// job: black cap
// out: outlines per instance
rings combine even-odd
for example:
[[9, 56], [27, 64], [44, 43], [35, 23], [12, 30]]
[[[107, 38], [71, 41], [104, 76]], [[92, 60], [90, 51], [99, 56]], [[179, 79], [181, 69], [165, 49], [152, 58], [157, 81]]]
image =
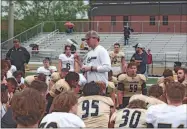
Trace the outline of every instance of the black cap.
[[174, 67], [178, 67], [177, 66], [181, 67], [182, 63], [180, 62], [174, 62]]
[[138, 44], [137, 42], [137, 44], [132, 47], [137, 48]]

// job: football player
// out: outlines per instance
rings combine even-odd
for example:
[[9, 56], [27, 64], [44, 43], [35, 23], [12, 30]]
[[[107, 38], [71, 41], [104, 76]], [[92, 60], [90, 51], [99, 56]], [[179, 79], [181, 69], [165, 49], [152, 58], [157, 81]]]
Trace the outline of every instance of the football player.
[[181, 68], [182, 64], [181, 62], [174, 62], [174, 68], [173, 72], [174, 80], [177, 81], [177, 73], [180, 68]]
[[111, 63], [112, 69], [114, 76], [116, 76], [120, 73], [122, 72], [126, 72], [126, 65], [124, 52], [120, 52], [120, 45], [119, 43], [115, 43], [114, 46], [114, 51], [109, 52], [109, 55], [111, 59]]
[[[185, 87], [186, 94], [185, 94], [185, 101], [187, 101], [187, 69], [184, 69], [184, 68], [180, 68], [177, 73], [178, 81], [183, 84]], [[186, 102], [185, 102], [186, 103]]]
[[147, 108], [148, 107], [152, 105], [161, 104], [165, 103], [164, 102], [160, 100], [162, 95], [163, 95], [163, 91], [162, 87], [161, 87], [158, 85], [152, 85], [148, 90], [148, 96], [140, 94], [133, 95], [130, 99], [129, 102], [133, 101], [138, 99], [143, 101], [147, 104]]
[[78, 103], [77, 96], [73, 93], [75, 92], [70, 91], [66, 91], [59, 94], [59, 95], [55, 97], [52, 106], [52, 113], [46, 115], [42, 120], [39, 126], [39, 128], [56, 128], [73, 127], [85, 127], [85, 125], [83, 121], [76, 115], [77, 113], [77, 101]]
[[73, 54], [71, 54], [71, 46], [67, 45], [65, 47], [65, 54], [60, 54], [59, 57], [59, 67], [58, 71], [61, 72], [61, 69], [64, 68], [68, 68], [69, 71], [77, 71], [77, 69], [80, 69], [76, 67], [80, 65], [78, 65], [79, 63], [79, 55], [78, 57], [77, 53]]
[[83, 88], [83, 96], [78, 99], [78, 113], [79, 117], [83, 120], [86, 126], [86, 127], [91, 128], [98, 128], [96, 127], [106, 128], [108, 127], [109, 119], [109, 118], [111, 114], [111, 110], [113, 110], [114, 104], [111, 98], [109, 97], [101, 96], [102, 92], [100, 88], [102, 87], [98, 86], [95, 82], [91, 82], [86, 84], [85, 85]]
[[186, 104], [182, 104], [185, 94], [185, 86], [178, 82], [173, 82], [166, 85], [166, 97], [168, 104], [161, 104], [150, 106], [148, 109], [146, 116], [147, 127], [150, 128], [187, 128], [187, 106]]
[[45, 57], [47, 58], [44, 58], [43, 62], [43, 66], [42, 66], [37, 69], [37, 73], [40, 74], [38, 73], [43, 73], [47, 76], [51, 76], [52, 73], [57, 71], [57, 70], [56, 66], [51, 66], [52, 62], [50, 58], [49, 57]]
[[26, 88], [21, 92], [19, 93], [14, 95], [11, 102], [11, 107], [13, 111], [13, 117], [17, 124], [17, 128], [38, 128], [38, 122], [40, 121], [44, 114], [45, 110], [45, 102], [46, 102], [44, 97], [36, 90], [32, 88]]
[[163, 77], [159, 78], [157, 82], [157, 84], [163, 88], [164, 91], [165, 89], [165, 84], [167, 81], [165, 80], [171, 79], [169, 80], [174, 81], [174, 78], [172, 70], [168, 69], [165, 69], [163, 73]]
[[64, 79], [67, 74], [69, 73], [69, 69], [65, 68], [62, 68], [60, 74], [59, 72], [55, 72], [51, 74], [51, 79], [49, 83], [49, 91], [57, 81], [61, 79]]
[[47, 95], [48, 104], [47, 105], [46, 112], [48, 113], [51, 106], [52, 102], [54, 98], [55, 97], [61, 93], [61, 92], [66, 91], [73, 90], [74, 87], [75, 89], [78, 85], [79, 79], [79, 75], [75, 72], [70, 72], [66, 75], [65, 79], [61, 79], [56, 82]]
[[126, 128], [145, 128], [146, 126], [146, 108], [147, 110], [146, 103], [144, 101], [140, 100], [136, 99], [138, 100], [134, 100], [129, 103], [126, 108], [121, 109], [115, 112], [112, 116], [110, 120], [111, 124], [112, 125], [114, 126], [112, 127], [119, 128], [119, 127]]
[[32, 82], [29, 88], [31, 88], [35, 89], [40, 92], [41, 95], [45, 97], [46, 97], [47, 91], [48, 86], [47, 85], [46, 83], [39, 80], [36, 80], [32, 81]]
[[183, 82], [185, 79], [185, 69], [184, 68], [180, 68], [179, 70], [178, 68], [177, 75], [178, 82], [183, 83]]
[[147, 90], [146, 92], [146, 77], [144, 75], [140, 74], [136, 74], [137, 70], [137, 66], [136, 63], [132, 62], [128, 64], [127, 69], [127, 74], [122, 74], [119, 76], [118, 77], [118, 82], [119, 80], [118, 87], [118, 94], [119, 108], [123, 108], [127, 106], [129, 101], [130, 97], [135, 94], [146, 94]]

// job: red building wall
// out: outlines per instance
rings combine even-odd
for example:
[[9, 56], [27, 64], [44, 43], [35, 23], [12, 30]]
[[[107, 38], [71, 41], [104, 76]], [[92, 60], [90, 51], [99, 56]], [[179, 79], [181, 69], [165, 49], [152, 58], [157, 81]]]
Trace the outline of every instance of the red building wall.
[[[187, 33], [187, 15], [169, 15], [168, 18], [168, 25], [163, 25], [162, 20], [163, 22], [163, 16], [155, 16], [155, 25], [150, 25], [150, 16], [129, 16], [129, 20], [130, 24], [129, 24], [135, 31], [136, 32], [165, 32], [174, 33], [172, 32], [181, 33]], [[98, 21], [98, 23], [96, 22], [92, 23], [92, 29], [93, 29], [100, 32], [122, 32], [123, 28], [123, 16], [116, 16], [116, 24], [114, 25], [111, 24], [111, 16], [96, 16], [91, 18], [94, 21]], [[108, 21], [106, 22], [103, 21]], [[160, 20], [160, 25], [159, 23]]]

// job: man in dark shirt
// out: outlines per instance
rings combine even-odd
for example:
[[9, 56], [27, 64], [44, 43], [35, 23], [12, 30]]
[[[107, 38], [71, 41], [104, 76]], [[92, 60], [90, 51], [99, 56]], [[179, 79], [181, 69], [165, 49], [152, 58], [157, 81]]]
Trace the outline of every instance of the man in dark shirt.
[[131, 61], [133, 61], [137, 63], [138, 65], [138, 74], [145, 74], [146, 70], [147, 60], [147, 55], [146, 51], [143, 50], [143, 46], [139, 43], [134, 46], [136, 51], [133, 55], [131, 59]]
[[17, 126], [17, 125], [14, 119], [13, 118], [13, 114], [12, 109], [10, 106], [7, 111], [3, 117], [2, 116], [1, 123], [1, 128], [16, 128]]
[[129, 27], [124, 27], [124, 45], [128, 45], [129, 35], [130, 35], [130, 31]]
[[14, 45], [11, 49], [9, 49], [8, 53], [6, 55], [6, 59], [10, 60], [12, 65], [16, 66], [17, 70], [23, 71], [24, 74], [25, 72], [25, 65], [28, 64], [28, 63], [30, 59], [30, 55], [28, 51], [27, 52], [26, 48], [22, 47], [20, 44], [19, 40], [16, 39], [13, 41]]

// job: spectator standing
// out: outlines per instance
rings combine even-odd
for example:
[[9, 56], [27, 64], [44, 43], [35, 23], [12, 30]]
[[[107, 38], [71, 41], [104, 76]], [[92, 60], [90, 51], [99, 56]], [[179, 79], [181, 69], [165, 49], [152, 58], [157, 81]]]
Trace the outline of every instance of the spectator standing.
[[146, 74], [146, 70], [147, 60], [147, 54], [144, 50], [143, 52], [143, 47], [139, 42], [136, 46], [135, 44], [135, 49], [136, 51], [133, 55], [131, 59], [131, 61], [133, 61], [137, 63], [138, 65], [138, 72], [137, 70], [138, 74]]
[[100, 38], [97, 32], [93, 30], [86, 32], [85, 38], [81, 39], [86, 41], [88, 45], [91, 49], [88, 53], [86, 59], [85, 65], [83, 65], [82, 70], [82, 71], [86, 72], [87, 82], [96, 81], [100, 81], [105, 83], [107, 87], [108, 83], [108, 73], [111, 69], [111, 61], [109, 55], [107, 51], [103, 46], [99, 45]]
[[131, 31], [127, 28], [129, 27], [124, 27], [124, 45], [128, 45], [129, 38], [130, 32]]
[[148, 49], [147, 54], [147, 75], [149, 75], [151, 70], [153, 70], [151, 68], [152, 60], [152, 56], [151, 51], [152, 50]]
[[11, 49], [9, 49], [8, 53], [6, 55], [6, 59], [10, 60], [12, 65], [16, 66], [17, 70], [19, 70], [23, 72], [25, 75], [25, 66], [27, 66], [27, 63], [28, 65], [30, 59], [30, 55], [26, 48], [25, 48], [20, 45], [20, 41], [16, 39], [13, 41], [14, 45]]

